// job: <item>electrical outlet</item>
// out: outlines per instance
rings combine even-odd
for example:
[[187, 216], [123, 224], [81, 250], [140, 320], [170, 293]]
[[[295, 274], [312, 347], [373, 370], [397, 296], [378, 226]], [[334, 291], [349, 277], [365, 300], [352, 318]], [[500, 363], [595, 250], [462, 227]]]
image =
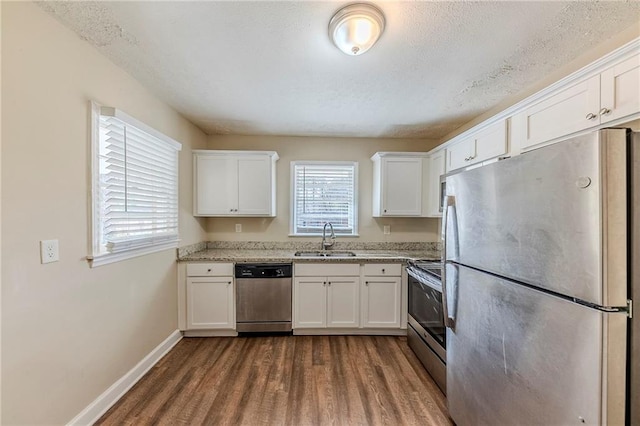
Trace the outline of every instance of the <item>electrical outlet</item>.
[[40, 241], [41, 263], [44, 264], [59, 261], [59, 246], [57, 238], [56, 240], [44, 240]]
[[235, 232], [237, 233], [241, 233], [242, 231], [242, 224], [235, 224]]
[[390, 234], [390, 225], [384, 225], [383, 228], [383, 234], [387, 235]]

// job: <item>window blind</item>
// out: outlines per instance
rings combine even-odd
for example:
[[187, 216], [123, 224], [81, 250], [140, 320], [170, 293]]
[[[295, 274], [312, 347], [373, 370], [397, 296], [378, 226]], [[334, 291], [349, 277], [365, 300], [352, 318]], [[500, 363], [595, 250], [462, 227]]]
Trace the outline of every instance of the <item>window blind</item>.
[[99, 244], [108, 252], [115, 253], [178, 239], [178, 147], [116, 117], [109, 115], [100, 115], [99, 167]]
[[356, 216], [355, 193], [356, 167], [354, 163], [294, 163], [293, 170], [293, 204], [293, 234], [302, 235], [321, 234], [325, 223], [330, 222], [336, 234], [353, 235], [357, 234], [356, 225]]

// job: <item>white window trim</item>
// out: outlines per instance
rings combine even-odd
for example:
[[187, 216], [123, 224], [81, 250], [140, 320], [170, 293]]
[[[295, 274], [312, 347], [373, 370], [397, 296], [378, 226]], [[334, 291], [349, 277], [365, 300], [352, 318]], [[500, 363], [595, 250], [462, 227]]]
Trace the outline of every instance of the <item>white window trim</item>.
[[329, 160], [325, 161], [291, 161], [290, 166], [290, 224], [289, 237], [313, 237], [322, 236], [322, 232], [309, 234], [299, 234], [295, 233], [295, 165], [350, 165], [354, 167], [354, 234], [334, 234], [338, 238], [348, 238], [359, 237], [358, 222], [358, 206], [359, 202], [358, 187], [359, 189], [358, 180], [359, 170], [357, 161], [336, 161]]
[[98, 154], [100, 150], [100, 115], [108, 115], [118, 118], [124, 122], [138, 128], [171, 145], [180, 151], [182, 145], [178, 142], [119, 110], [114, 108], [102, 106], [91, 100], [91, 120], [90, 124], [91, 134], [90, 166], [91, 170], [91, 190], [89, 202], [90, 208], [91, 240], [90, 255], [86, 256], [92, 268], [125, 260], [136, 257], [170, 249], [177, 248], [180, 240], [178, 236], [170, 239], [164, 238], [141, 247], [136, 247], [116, 252], [103, 252], [100, 246], [98, 225], [100, 225], [98, 195], [100, 191], [99, 182], [99, 161]]

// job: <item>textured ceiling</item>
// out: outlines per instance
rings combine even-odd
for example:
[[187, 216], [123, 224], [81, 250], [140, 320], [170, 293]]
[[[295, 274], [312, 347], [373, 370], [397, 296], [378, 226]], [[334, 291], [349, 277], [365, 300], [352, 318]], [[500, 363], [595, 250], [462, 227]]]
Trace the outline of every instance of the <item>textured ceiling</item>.
[[47, 2], [38, 4], [209, 134], [440, 138], [631, 25], [640, 25], [640, 2], [378, 2], [386, 17], [386, 29], [377, 45], [360, 57], [349, 57], [334, 47], [327, 35], [328, 23], [333, 13], [347, 2], [268, 2], [226, 1], [218, 2]]

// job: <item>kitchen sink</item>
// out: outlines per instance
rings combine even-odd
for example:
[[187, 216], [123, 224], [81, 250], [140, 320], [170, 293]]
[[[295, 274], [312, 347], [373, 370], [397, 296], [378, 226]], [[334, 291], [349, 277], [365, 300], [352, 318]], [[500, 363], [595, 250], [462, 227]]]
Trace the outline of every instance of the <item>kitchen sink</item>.
[[298, 251], [294, 253], [294, 256], [299, 257], [353, 257], [357, 255], [352, 252], [344, 251]]

